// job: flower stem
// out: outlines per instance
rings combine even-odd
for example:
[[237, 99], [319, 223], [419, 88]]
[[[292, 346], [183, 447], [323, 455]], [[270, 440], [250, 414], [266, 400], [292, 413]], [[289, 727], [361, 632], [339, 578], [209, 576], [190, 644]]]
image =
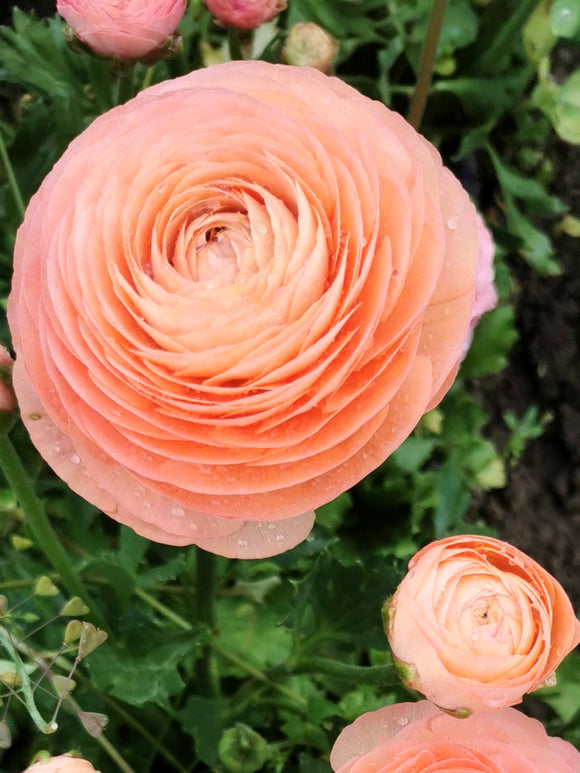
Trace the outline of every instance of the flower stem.
[[20, 215], [23, 219], [25, 211], [25, 207], [22, 195], [7, 151], [1, 131], [0, 132], [0, 158], [5, 169], [9, 185], [11, 189], [14, 200]]
[[59, 575], [64, 586], [71, 595], [81, 597], [92, 611], [87, 617], [101, 628], [108, 630], [106, 622], [78, 574], [70, 559], [59, 540], [46, 514], [42, 503], [35, 491], [24, 467], [8, 435], [0, 434], [0, 466], [13, 492], [25, 513], [26, 520], [32, 531], [36, 544], [43, 552]]
[[419, 129], [424, 112], [429, 92], [439, 37], [448, 0], [433, 0], [427, 31], [421, 56], [419, 73], [415, 89], [409, 110], [408, 121], [415, 129]]
[[5, 649], [16, 669], [20, 679], [20, 687], [24, 701], [30, 717], [36, 726], [42, 733], [47, 734], [53, 733], [57, 728], [56, 723], [52, 722], [46, 722], [40, 713], [35, 704], [32, 685], [25, 667], [13, 641], [7, 629], [0, 625], [0, 643]]
[[305, 674], [320, 673], [346, 681], [358, 684], [375, 685], [384, 687], [399, 684], [400, 680], [393, 665], [367, 667], [348, 664], [333, 660], [320, 657], [311, 657], [298, 662], [291, 670], [292, 673]]
[[150, 86], [152, 82], [155, 66], [156, 65], [152, 65], [147, 68], [141, 86], [141, 90], [144, 90]]
[[243, 60], [244, 58], [242, 51], [240, 36], [238, 28], [232, 27], [228, 29], [228, 41], [230, 56], [231, 60]]
[[[216, 638], [212, 637], [208, 643], [211, 648], [222, 657], [240, 668], [260, 682], [267, 685], [272, 689], [298, 702], [307, 705], [304, 698], [283, 685], [270, 678], [266, 674], [238, 655], [219, 644]], [[184, 631], [190, 632], [194, 629], [190, 623], [140, 588], [134, 588], [134, 593], [145, 602]]]
[[[216, 581], [216, 556], [200, 548], [196, 548], [196, 574], [195, 595], [196, 617], [198, 624], [205, 625], [212, 633], [216, 626], [215, 603]], [[216, 672], [216, 665], [211, 647], [207, 643], [204, 647], [203, 655], [197, 664], [197, 673], [202, 693], [212, 697], [219, 695], [219, 682]]]

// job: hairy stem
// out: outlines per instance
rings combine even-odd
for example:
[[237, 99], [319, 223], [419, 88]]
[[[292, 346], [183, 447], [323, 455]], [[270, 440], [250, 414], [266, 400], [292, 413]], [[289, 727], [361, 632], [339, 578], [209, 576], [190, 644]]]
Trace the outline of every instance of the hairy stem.
[[[212, 632], [216, 626], [215, 604], [216, 582], [216, 556], [198, 547], [196, 553], [196, 573], [195, 596], [196, 618], [198, 623], [205, 626]], [[213, 698], [220, 694], [219, 680], [216, 674], [216, 663], [211, 647], [206, 643], [201, 659], [197, 663], [197, 676], [199, 680], [202, 693]]]

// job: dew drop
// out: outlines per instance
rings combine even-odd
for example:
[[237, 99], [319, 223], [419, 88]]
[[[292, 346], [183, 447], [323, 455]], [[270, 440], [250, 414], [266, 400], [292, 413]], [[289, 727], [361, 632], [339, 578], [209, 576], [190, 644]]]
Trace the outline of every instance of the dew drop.
[[144, 501], [143, 503], [143, 507], [148, 510], [152, 508], [151, 502], [147, 501]]
[[455, 216], [448, 218], [447, 225], [450, 230], [454, 230], [458, 227], [459, 221], [458, 217]]
[[70, 460], [72, 464], [76, 465], [80, 464], [80, 458], [77, 454], [73, 454], [70, 458]]
[[179, 518], [183, 517], [185, 514], [185, 512], [183, 508], [177, 506], [172, 508], [170, 512], [172, 516]]
[[284, 534], [280, 533], [279, 533], [275, 535], [276, 540], [279, 541], [283, 541], [285, 538]]
[[277, 527], [275, 522], [271, 522], [269, 523], [268, 523], [267, 527], [269, 530], [273, 530]]
[[197, 531], [199, 527], [198, 527], [197, 523], [193, 522], [192, 521], [189, 525], [189, 527], [192, 532], [196, 532]]
[[247, 540], [241, 539], [240, 538], [237, 542], [237, 546], [240, 547], [246, 547], [248, 543]]
[[402, 717], [398, 719], [397, 722], [399, 725], [404, 727], [405, 726], [409, 723], [409, 719], [406, 717]]

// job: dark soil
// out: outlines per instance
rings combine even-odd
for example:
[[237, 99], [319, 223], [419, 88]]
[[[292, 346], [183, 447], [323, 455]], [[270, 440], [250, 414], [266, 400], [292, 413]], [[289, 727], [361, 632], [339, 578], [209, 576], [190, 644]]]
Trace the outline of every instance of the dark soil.
[[[489, 433], [501, 446], [508, 434], [501, 414], [510, 410], [520, 417], [531, 404], [537, 406], [541, 414], [547, 412], [553, 416], [542, 437], [531, 441], [516, 468], [510, 471], [507, 488], [488, 494], [475, 504], [471, 514], [482, 518], [498, 529], [501, 537], [528, 553], [558, 578], [569, 594], [576, 610], [580, 606], [580, 241], [563, 235], [555, 239], [556, 252], [564, 271], [560, 277], [541, 277], [523, 261], [514, 262], [512, 269], [517, 282], [516, 317], [520, 339], [510, 354], [509, 367], [498, 376], [480, 382], [476, 387], [491, 418]], [[549, 151], [556, 165], [554, 192], [568, 204], [572, 213], [580, 213], [580, 155], [577, 148], [555, 141]]]

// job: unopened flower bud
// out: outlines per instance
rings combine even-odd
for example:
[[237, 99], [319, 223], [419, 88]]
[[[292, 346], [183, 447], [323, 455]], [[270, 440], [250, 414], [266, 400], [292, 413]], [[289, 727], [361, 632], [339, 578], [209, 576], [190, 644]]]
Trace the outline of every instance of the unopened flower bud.
[[269, 756], [268, 744], [262, 736], [243, 723], [238, 723], [233, 727], [227, 729], [222, 735], [218, 749], [218, 754], [221, 762], [230, 773], [252, 773], [262, 769]]
[[14, 422], [17, 404], [12, 385], [12, 375], [13, 359], [6, 348], [0, 343], [0, 432], [8, 432], [12, 427]]
[[112, 0], [57, 0], [57, 11], [65, 19], [72, 29], [66, 32], [67, 41], [74, 50], [81, 50], [87, 47], [100, 56], [128, 60], [143, 59], [149, 62], [155, 61], [157, 51], [163, 59], [173, 44], [173, 36], [186, 10], [186, 0], [126, 0], [122, 3]]
[[295, 24], [290, 30], [282, 54], [283, 59], [287, 64], [312, 67], [326, 74], [330, 74], [333, 70], [339, 47], [338, 41], [325, 30], [313, 22]]
[[254, 29], [274, 18], [287, 7], [287, 0], [203, 0], [215, 20], [226, 26], [236, 27], [240, 29]]
[[98, 773], [90, 763], [74, 754], [68, 754], [51, 757], [44, 754], [38, 754], [36, 760], [33, 765], [26, 770], [25, 773]]

